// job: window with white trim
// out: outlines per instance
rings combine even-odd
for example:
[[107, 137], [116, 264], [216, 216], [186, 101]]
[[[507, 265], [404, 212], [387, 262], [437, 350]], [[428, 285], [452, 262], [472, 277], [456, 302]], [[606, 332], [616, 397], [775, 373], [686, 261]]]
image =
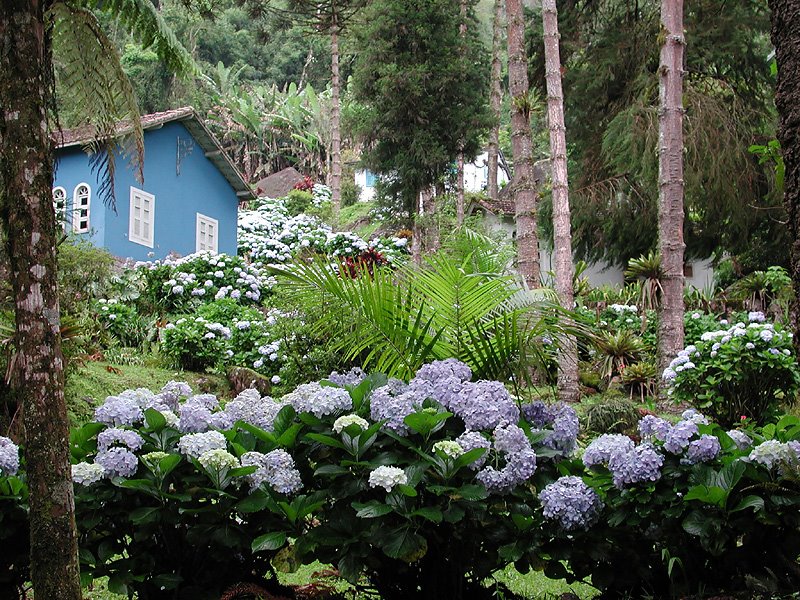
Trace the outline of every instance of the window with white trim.
[[218, 252], [218, 221], [202, 214], [196, 212], [196, 252], [206, 251], [216, 253]]
[[89, 233], [90, 227], [91, 187], [85, 183], [80, 183], [74, 188], [72, 207], [72, 228], [74, 233]]
[[63, 229], [67, 228], [65, 219], [66, 217], [67, 197], [65, 188], [61, 186], [58, 186], [52, 189], [54, 211], [56, 218], [56, 224]]
[[128, 237], [129, 241], [152, 248], [154, 247], [154, 228], [155, 206], [155, 196], [136, 188], [130, 187], [130, 196], [129, 231]]

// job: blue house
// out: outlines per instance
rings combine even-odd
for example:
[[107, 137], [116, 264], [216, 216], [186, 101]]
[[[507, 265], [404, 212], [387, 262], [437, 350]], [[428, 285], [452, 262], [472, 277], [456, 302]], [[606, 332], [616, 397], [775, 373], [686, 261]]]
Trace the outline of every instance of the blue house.
[[[237, 213], [240, 199], [250, 199], [253, 194], [236, 168], [194, 110], [187, 107], [143, 116], [141, 121], [144, 132], [144, 183], [138, 182], [123, 156], [118, 155], [114, 186], [116, 207], [107, 207], [98, 193], [102, 184], [98, 175], [90, 166], [90, 157], [83, 149], [92, 139], [92, 130], [85, 128], [65, 130], [57, 140], [56, 169], [53, 193], [54, 205], [66, 231], [81, 235], [119, 257], [140, 260], [160, 259], [170, 254], [185, 255], [200, 251], [237, 254]], [[128, 133], [131, 127], [122, 122], [118, 128], [120, 135]]]

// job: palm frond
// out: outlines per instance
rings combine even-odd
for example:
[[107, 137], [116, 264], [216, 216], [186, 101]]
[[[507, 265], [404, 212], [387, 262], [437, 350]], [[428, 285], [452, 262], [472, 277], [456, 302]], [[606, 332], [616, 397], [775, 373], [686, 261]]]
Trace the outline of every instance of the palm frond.
[[[115, 47], [102, 30], [95, 16], [90, 10], [64, 2], [55, 2], [47, 15], [52, 28], [53, 50], [57, 65], [60, 83], [67, 87], [85, 116], [84, 124], [93, 132], [92, 140], [85, 149], [92, 154], [92, 169], [99, 172], [101, 184], [99, 192], [107, 203], [114, 206], [115, 155], [119, 147], [129, 159], [140, 182], [143, 178], [144, 142], [137, 101], [131, 84], [122, 68], [119, 55]], [[121, 142], [118, 138], [118, 122], [123, 119], [130, 123], [131, 131]]]

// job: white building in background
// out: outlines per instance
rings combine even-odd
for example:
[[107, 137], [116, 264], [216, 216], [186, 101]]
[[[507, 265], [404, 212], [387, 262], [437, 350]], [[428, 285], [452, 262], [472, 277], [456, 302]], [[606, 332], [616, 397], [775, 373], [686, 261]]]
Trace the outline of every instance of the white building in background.
[[[486, 190], [488, 185], [488, 152], [483, 152], [471, 162], [464, 165], [464, 185], [465, 191], [474, 193]], [[360, 190], [359, 202], [370, 202], [374, 200], [377, 175], [366, 169], [355, 170], [354, 181]], [[498, 158], [498, 186], [501, 187], [508, 183], [509, 177], [505, 161], [501, 153]]]

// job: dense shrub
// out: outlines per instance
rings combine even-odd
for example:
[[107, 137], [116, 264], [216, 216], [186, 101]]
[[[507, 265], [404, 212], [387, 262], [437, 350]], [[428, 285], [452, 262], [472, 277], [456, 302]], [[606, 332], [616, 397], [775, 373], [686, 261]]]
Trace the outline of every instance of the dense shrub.
[[307, 211], [314, 201], [314, 197], [311, 191], [309, 191], [298, 189], [294, 189], [289, 192], [284, 202], [286, 209], [291, 216], [296, 216]]
[[791, 334], [766, 322], [763, 313], [750, 313], [750, 321], [747, 325], [740, 321], [729, 328], [703, 333], [699, 340], [683, 349], [663, 373], [664, 380], [668, 383], [672, 397], [677, 401], [687, 402], [699, 408], [723, 425], [732, 425], [742, 417], [751, 418], [761, 423], [774, 418], [782, 405], [793, 405], [800, 382], [800, 372], [793, 353]]
[[105, 296], [108, 292], [113, 274], [114, 258], [108, 251], [79, 238], [69, 238], [58, 246], [58, 270], [59, 302], [62, 315], [78, 316], [83, 315], [94, 300]]

